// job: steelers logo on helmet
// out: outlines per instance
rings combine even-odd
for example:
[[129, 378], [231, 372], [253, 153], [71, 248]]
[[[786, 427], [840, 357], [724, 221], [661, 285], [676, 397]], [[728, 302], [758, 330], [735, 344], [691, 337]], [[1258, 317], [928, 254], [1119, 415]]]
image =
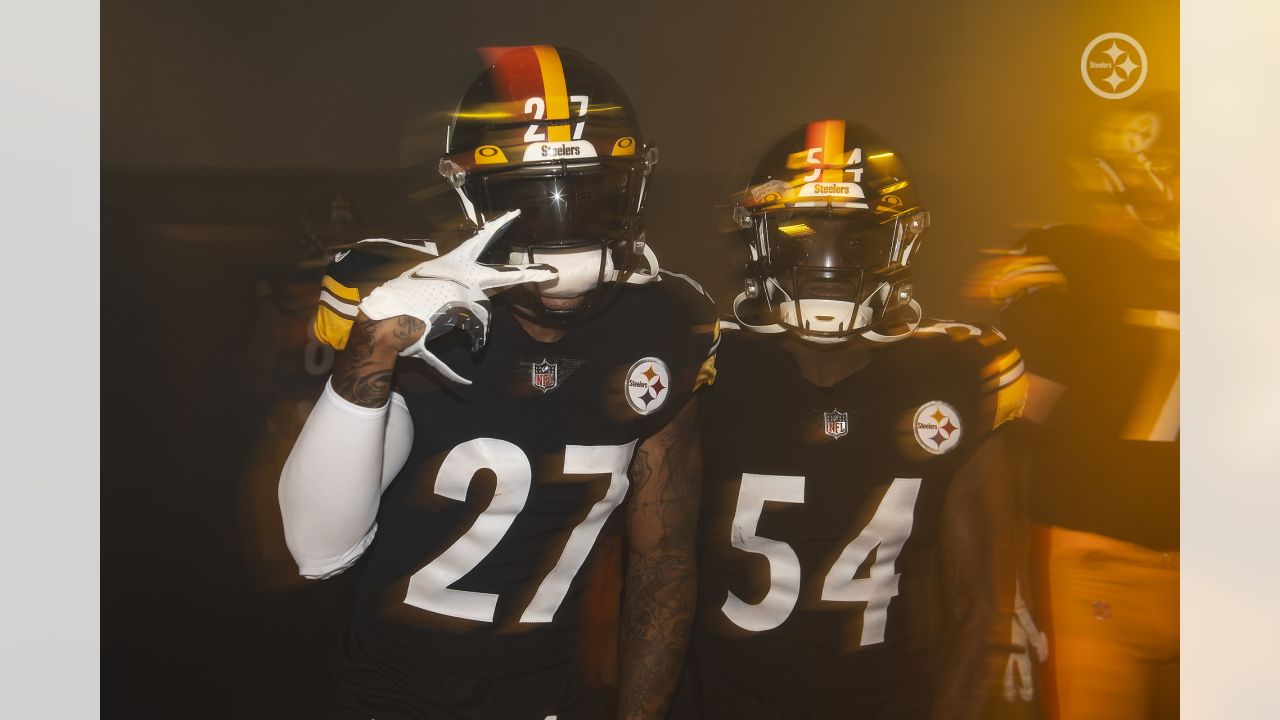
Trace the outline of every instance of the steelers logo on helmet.
[[647, 415], [657, 411], [664, 405], [668, 396], [671, 382], [670, 372], [666, 364], [660, 359], [653, 357], [645, 357], [635, 362], [630, 368], [627, 374], [624, 391], [628, 403], [633, 410], [642, 415]]
[[734, 302], [735, 312], [749, 300], [755, 314], [773, 320], [773, 324], [742, 322], [749, 329], [767, 332], [789, 332], [814, 343], [840, 343], [856, 338], [885, 343], [906, 337], [920, 318], [920, 309], [911, 296], [908, 265], [930, 218], [919, 202], [913, 178], [904, 161], [888, 142], [863, 124], [837, 119], [812, 121], [776, 142], [759, 163], [746, 189], [735, 198], [734, 217], [751, 252], [746, 291]]
[[522, 285], [498, 297], [527, 308], [545, 320], [574, 321], [603, 306], [620, 283], [643, 284], [657, 276], [656, 257], [644, 246], [641, 220], [650, 173], [657, 161], [657, 149], [646, 142], [632, 104], [616, 81], [606, 72], [574, 50], [548, 45], [483, 50], [489, 66], [468, 88], [451, 120], [445, 155], [439, 160], [439, 171], [455, 189], [468, 217], [477, 225], [516, 208], [521, 214], [495, 242], [481, 261], [547, 263], [558, 269], [558, 278], [536, 286]]
[[949, 452], [959, 444], [962, 434], [960, 416], [953, 406], [943, 401], [930, 401], [920, 406], [914, 414], [913, 422], [914, 436], [920, 447], [932, 454], [939, 455]]

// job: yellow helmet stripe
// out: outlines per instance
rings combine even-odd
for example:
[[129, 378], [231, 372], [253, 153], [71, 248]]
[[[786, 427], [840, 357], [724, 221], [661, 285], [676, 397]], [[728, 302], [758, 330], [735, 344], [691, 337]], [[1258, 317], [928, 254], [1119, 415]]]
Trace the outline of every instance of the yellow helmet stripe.
[[[566, 82], [561, 61], [555, 48], [548, 46], [533, 46], [542, 76], [546, 106], [547, 121], [561, 121], [569, 119], [569, 104]], [[563, 142], [571, 140], [571, 126], [567, 124], [547, 125], [547, 140], [554, 142]]]

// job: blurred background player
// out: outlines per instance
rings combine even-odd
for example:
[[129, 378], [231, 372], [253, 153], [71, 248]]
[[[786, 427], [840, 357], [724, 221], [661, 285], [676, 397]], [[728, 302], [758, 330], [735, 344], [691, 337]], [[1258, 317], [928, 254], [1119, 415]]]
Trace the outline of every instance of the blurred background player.
[[244, 354], [250, 391], [266, 408], [264, 425], [252, 454], [246, 514], [253, 519], [245, 548], [263, 584], [274, 589], [296, 587], [303, 583], [283, 543], [276, 489], [279, 472], [332, 368], [336, 351], [315, 336], [316, 297], [326, 270], [336, 253], [347, 250], [358, 240], [361, 224], [358, 211], [342, 192], [328, 192], [309, 201], [299, 221], [295, 244], [288, 260], [270, 268], [255, 282], [252, 333]]
[[324, 279], [315, 335], [339, 350], [330, 382], [311, 413], [281, 476], [280, 503], [289, 547], [305, 577], [328, 577], [364, 558], [355, 617], [335, 650], [333, 665], [345, 718], [612, 718], [615, 692], [592, 682], [582, 654], [590, 624], [585, 577], [618, 566], [610, 552], [626, 541], [616, 715], [628, 719], [663, 715], [683, 657], [694, 604], [694, 530], [700, 475], [693, 394], [712, 366], [714, 314], [710, 301], [693, 283], [659, 270], [641, 225], [646, 186], [658, 152], [643, 139], [634, 108], [608, 73], [570, 49], [533, 45], [490, 52], [491, 66], [470, 86], [454, 115], [439, 171], [462, 204], [470, 237], [444, 256], [430, 241], [365, 240], [338, 256]]
[[1027, 232], [1012, 250], [982, 265], [971, 280], [970, 296], [1003, 306], [1001, 327], [1024, 353], [1030, 389], [1024, 417], [1029, 422], [1027, 498], [1034, 534], [1035, 614], [1053, 649], [1044, 668], [1045, 708], [1050, 719], [1177, 717], [1179, 645], [1179, 138], [1177, 94], [1163, 94], [1103, 118], [1092, 136], [1094, 157], [1074, 162], [1081, 188], [1098, 213], [1095, 226], [1057, 225]]
[[685, 718], [973, 718], [988, 695], [997, 659], [991, 650], [1001, 598], [1013, 599], [1012, 554], [999, 428], [1021, 412], [1024, 386], [1019, 351], [989, 326], [926, 319], [913, 295], [909, 269], [929, 220], [908, 167], [896, 149], [864, 124], [834, 119], [811, 122], [787, 134], [764, 155], [733, 211], [751, 254], [744, 291], [734, 302], [735, 320], [724, 322], [716, 385], [703, 400], [702, 416], [705, 481], [701, 533], [699, 603], [691, 668], [677, 705]]

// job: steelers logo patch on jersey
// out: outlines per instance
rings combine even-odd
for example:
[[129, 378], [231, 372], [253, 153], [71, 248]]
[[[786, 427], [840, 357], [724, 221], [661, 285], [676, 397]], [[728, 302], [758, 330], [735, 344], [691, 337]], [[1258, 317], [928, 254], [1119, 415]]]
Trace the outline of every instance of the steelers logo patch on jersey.
[[638, 414], [647, 415], [658, 410], [665, 402], [669, 394], [670, 378], [670, 371], [662, 360], [652, 357], [647, 357], [639, 360], [633, 364], [628, 372], [624, 393], [629, 404]]
[[916, 412], [913, 420], [914, 436], [921, 447], [933, 454], [943, 454], [955, 448], [960, 442], [962, 431], [959, 413], [948, 403], [941, 401], [930, 401], [921, 406]]

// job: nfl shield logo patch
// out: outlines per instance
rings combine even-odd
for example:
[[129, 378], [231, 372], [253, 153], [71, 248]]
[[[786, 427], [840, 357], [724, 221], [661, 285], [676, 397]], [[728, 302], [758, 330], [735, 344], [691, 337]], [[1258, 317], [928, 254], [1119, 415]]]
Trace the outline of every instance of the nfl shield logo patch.
[[824, 426], [825, 433], [833, 439], [837, 439], [847, 434], [849, 429], [849, 418], [848, 413], [834, 409], [829, 412], [824, 412], [825, 428]]
[[544, 358], [541, 362], [532, 363], [531, 368], [531, 383], [533, 387], [545, 393], [555, 388], [558, 384], [558, 364], [549, 362]]

